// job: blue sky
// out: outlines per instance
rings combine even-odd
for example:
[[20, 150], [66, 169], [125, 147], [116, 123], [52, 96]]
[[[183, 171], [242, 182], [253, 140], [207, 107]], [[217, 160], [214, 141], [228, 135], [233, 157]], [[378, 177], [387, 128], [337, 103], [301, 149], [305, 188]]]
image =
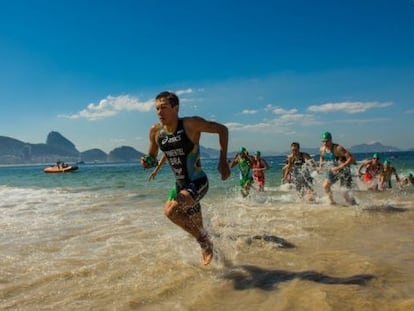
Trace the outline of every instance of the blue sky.
[[[33, 143], [43, 143], [51, 130], [57, 131], [72, 141], [80, 151], [98, 147], [106, 152], [126, 144], [146, 153], [149, 127], [157, 120], [153, 104], [155, 95], [164, 90], [176, 91], [181, 97], [180, 115], [197, 115], [226, 124], [230, 131], [229, 150], [236, 150], [243, 145], [249, 149], [275, 153], [288, 150], [292, 141], [299, 141], [302, 147], [319, 147], [321, 133], [328, 129], [336, 141], [347, 147], [362, 143], [379, 142], [405, 149], [414, 147], [414, 13], [414, 0], [318, 0], [275, 0], [271, 1], [223, 0], [162, 1], [158, 0], [126, 1], [70, 0], [0, 1], [0, 134]], [[216, 148], [219, 144], [216, 135], [206, 135], [201, 138], [204, 146]]]

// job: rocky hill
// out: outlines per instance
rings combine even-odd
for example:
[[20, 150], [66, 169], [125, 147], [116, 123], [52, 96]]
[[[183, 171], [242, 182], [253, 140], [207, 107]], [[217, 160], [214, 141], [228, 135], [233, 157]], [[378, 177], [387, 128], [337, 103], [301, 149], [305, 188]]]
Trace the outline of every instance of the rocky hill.
[[80, 161], [82, 161], [88, 163], [102, 162], [106, 162], [108, 158], [108, 156], [104, 151], [94, 148], [96, 149], [91, 149], [80, 153]]
[[78, 151], [73, 143], [64, 137], [59, 133], [54, 131], [53, 131], [48, 134], [46, 141], [46, 145], [55, 149], [56, 151], [66, 155], [77, 156], [79, 155], [79, 151]]
[[81, 161], [86, 163], [95, 162], [124, 162], [137, 161], [143, 154], [131, 147], [125, 147], [116, 148], [108, 154], [99, 149], [93, 149], [82, 152], [77, 151], [76, 145], [56, 131], [51, 131], [46, 138], [46, 143], [36, 144], [28, 143], [12, 138], [4, 136], [0, 136], [0, 164], [9, 164], [54, 163], [59, 160], [69, 163], [75, 163]]
[[[131, 162], [136, 161], [144, 154], [132, 147], [124, 146], [116, 148], [108, 153], [96, 148], [81, 152], [76, 148], [75, 144], [56, 131], [51, 131], [47, 136], [46, 143], [36, 144], [29, 143], [5, 136], [0, 136], [0, 164], [8, 164], [53, 163], [57, 162], [58, 160], [70, 163], [82, 162], [87, 163], [124, 162]], [[200, 146], [201, 157], [206, 159], [218, 157], [219, 151], [215, 149]]]
[[138, 151], [131, 147], [127, 146], [121, 146], [123, 147], [116, 148], [110, 152], [108, 156], [108, 160], [111, 162], [131, 162], [135, 161], [144, 155], [144, 154]]

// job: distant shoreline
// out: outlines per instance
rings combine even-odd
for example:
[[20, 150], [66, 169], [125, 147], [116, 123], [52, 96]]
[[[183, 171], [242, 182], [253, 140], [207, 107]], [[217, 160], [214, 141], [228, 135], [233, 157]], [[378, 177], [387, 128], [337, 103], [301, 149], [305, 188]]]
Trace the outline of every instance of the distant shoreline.
[[[73, 162], [74, 163], [67, 161], [69, 162], [64, 162], [70, 165], [76, 165], [81, 166], [86, 165], [105, 165], [124, 164], [137, 164], [138, 166], [139, 162], [137, 161], [115, 162], [87, 162], [80, 164]], [[57, 163], [17, 163], [15, 164], [0, 164], [0, 168], [3, 167], [19, 167], [32, 166], [47, 167], [55, 165]]]

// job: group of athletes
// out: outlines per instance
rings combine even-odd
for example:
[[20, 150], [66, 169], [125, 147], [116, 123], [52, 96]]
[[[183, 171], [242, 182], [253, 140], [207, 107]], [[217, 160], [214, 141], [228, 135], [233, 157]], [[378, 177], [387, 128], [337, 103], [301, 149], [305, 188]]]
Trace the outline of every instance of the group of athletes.
[[230, 162], [229, 160], [230, 169], [237, 165], [239, 169], [240, 173], [239, 184], [240, 182], [241, 192], [244, 197], [248, 195], [253, 182], [257, 185], [259, 191], [264, 191], [265, 179], [265, 175], [264, 171], [268, 170], [270, 168], [266, 160], [261, 157], [261, 151], [255, 151], [253, 156], [250, 155], [245, 147], [241, 147], [238, 153], [237, 152]]
[[[252, 157], [243, 146], [231, 161], [227, 161], [229, 129], [223, 124], [206, 120], [199, 116], [187, 117], [179, 117], [179, 99], [177, 95], [167, 90], [158, 94], [155, 99], [155, 108], [158, 120], [149, 130], [149, 141], [148, 154], [140, 159], [140, 163], [145, 169], [154, 168], [148, 179], [154, 179], [163, 162], [168, 162], [175, 177], [175, 183], [170, 192], [164, 206], [164, 212], [168, 219], [195, 238], [201, 249], [201, 260], [204, 265], [208, 265], [213, 258], [213, 242], [204, 227], [203, 222], [200, 201], [208, 191], [209, 184], [207, 176], [201, 167], [199, 142], [202, 133], [217, 134], [220, 148], [218, 165], [218, 169], [222, 180], [226, 180], [230, 175], [232, 166], [238, 165], [240, 172], [240, 183], [243, 195], [247, 195], [253, 180], [257, 183], [260, 191], [264, 191], [265, 176], [264, 171], [270, 167], [257, 150]], [[347, 175], [350, 165], [354, 164], [355, 160], [352, 154], [340, 145], [332, 142], [332, 136], [328, 131], [322, 134], [322, 144], [320, 152], [319, 172], [326, 168], [326, 175], [323, 183], [323, 187], [331, 202], [334, 203], [331, 187], [337, 180], [341, 180], [345, 186], [350, 187], [352, 183], [351, 174]], [[312, 193], [312, 180], [310, 174], [303, 169], [308, 162], [317, 167], [308, 154], [300, 151], [299, 143], [292, 143], [291, 149], [292, 153], [288, 156], [286, 165], [283, 171], [283, 180], [293, 182], [300, 193], [308, 195], [310, 200]], [[398, 183], [400, 180], [395, 170], [387, 160], [381, 165], [377, 156], [362, 163], [359, 171], [365, 180], [373, 180], [378, 177], [378, 185], [376, 189], [381, 190], [386, 186], [390, 187], [391, 174], [395, 175]], [[414, 183], [412, 175], [401, 182]], [[351, 197], [345, 197], [349, 203], [355, 204], [355, 200]], [[163, 152], [163, 156], [158, 160], [159, 149]], [[250, 171], [254, 172], [252, 176], [248, 175]]]
[[[324, 132], [322, 135], [322, 144], [320, 148], [320, 160], [318, 165], [308, 152], [301, 152], [299, 142], [292, 142], [290, 148], [291, 153], [287, 157], [286, 162], [282, 169], [282, 183], [287, 183], [294, 186], [300, 196], [308, 201], [314, 201], [313, 178], [311, 172], [316, 170], [319, 174], [324, 174], [324, 179], [322, 184], [323, 188], [327, 195], [331, 204], [336, 204], [330, 186], [339, 181], [340, 185], [345, 191], [343, 192], [346, 202], [353, 205], [357, 204], [350, 191], [356, 185], [353, 181], [353, 175], [351, 171], [351, 165], [356, 164], [354, 156], [340, 144], [334, 143], [330, 132]], [[372, 157], [362, 162], [357, 171], [357, 175], [364, 183], [367, 189], [373, 191], [382, 191], [393, 187], [391, 181], [393, 174], [399, 186], [410, 184], [414, 184], [414, 177], [412, 173], [402, 178], [399, 177], [395, 168], [391, 164], [390, 160], [385, 160], [382, 164], [378, 153], [374, 153]], [[266, 161], [260, 157], [260, 151], [255, 151], [255, 157], [249, 156], [246, 148], [242, 147], [230, 163], [230, 168], [238, 164], [240, 171], [240, 183], [242, 195], [246, 196], [253, 182], [257, 184], [260, 191], [263, 191], [265, 179], [264, 173], [269, 167]]]

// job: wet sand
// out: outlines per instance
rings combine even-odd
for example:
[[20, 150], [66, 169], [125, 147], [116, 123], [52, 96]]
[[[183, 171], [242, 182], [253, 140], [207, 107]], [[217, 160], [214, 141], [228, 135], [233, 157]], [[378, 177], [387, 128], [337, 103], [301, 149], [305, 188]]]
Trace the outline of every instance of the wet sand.
[[215, 258], [207, 268], [200, 264], [200, 249], [195, 241], [168, 221], [162, 213], [162, 200], [110, 194], [99, 196], [91, 192], [70, 194], [72, 201], [67, 200], [69, 194], [64, 191], [57, 191], [52, 199], [46, 199], [35, 191], [17, 205], [1, 208], [0, 309], [9, 310], [262, 310], [414, 310], [414, 236], [412, 194], [401, 196], [386, 194], [356, 193], [360, 206], [327, 205], [322, 202], [310, 204], [285, 199], [285, 194], [275, 192], [253, 195], [247, 199], [212, 194], [207, 197], [203, 206], [206, 225], [212, 236], [215, 247]]

